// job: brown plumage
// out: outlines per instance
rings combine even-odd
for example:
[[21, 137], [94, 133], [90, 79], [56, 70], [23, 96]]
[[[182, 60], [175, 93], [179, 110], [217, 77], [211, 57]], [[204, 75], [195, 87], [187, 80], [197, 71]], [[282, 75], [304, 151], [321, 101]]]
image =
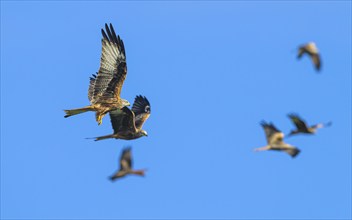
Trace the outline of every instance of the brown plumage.
[[145, 174], [145, 170], [134, 170], [132, 169], [133, 163], [131, 153], [131, 148], [129, 147], [124, 149], [123, 150], [120, 159], [119, 164], [120, 162], [120, 169], [112, 176], [109, 178], [113, 181], [119, 178], [121, 178], [127, 175], [133, 174], [141, 176], [144, 176]]
[[288, 144], [283, 141], [284, 137], [284, 134], [279, 130], [271, 123], [269, 124], [264, 121], [261, 124], [265, 132], [267, 141], [267, 145], [265, 146], [260, 148], [256, 148], [255, 151], [259, 151], [272, 150], [281, 151], [285, 152], [294, 158], [295, 157], [300, 153], [300, 150], [297, 148]]
[[102, 28], [102, 33], [103, 37], [102, 42], [102, 50], [100, 68], [96, 75], [94, 73], [90, 79], [90, 83], [88, 91], [88, 98], [90, 102], [90, 105], [82, 108], [68, 110], [64, 110], [66, 113], [65, 118], [88, 111], [96, 111], [96, 120], [100, 126], [102, 122], [102, 118], [109, 112], [116, 109], [120, 109], [125, 106], [129, 106], [131, 104], [126, 100], [120, 98], [122, 86], [127, 74], [127, 69], [125, 51], [123, 41], [116, 34], [113, 28], [112, 24], [110, 24], [110, 29], [106, 23], [105, 25], [106, 33]]
[[319, 52], [314, 42], [309, 42], [311, 43], [308, 43], [299, 47], [298, 52], [298, 54], [297, 58], [300, 59], [303, 55], [304, 54], [308, 54], [310, 57], [313, 63], [316, 70], [319, 71], [320, 71], [321, 67], [321, 60]]
[[147, 98], [140, 95], [136, 97], [131, 110], [127, 107], [125, 107], [120, 110], [115, 110], [110, 112], [110, 116], [111, 122], [114, 132], [113, 134], [104, 136], [96, 137], [95, 139], [96, 141], [111, 138], [130, 140], [139, 138], [143, 136], [147, 136], [147, 132], [141, 128], [145, 122], [149, 118], [151, 111], [150, 104]]
[[307, 125], [305, 121], [296, 114], [292, 113], [287, 115], [294, 124], [296, 128], [296, 129], [291, 131], [289, 134], [289, 136], [301, 133], [308, 134], [315, 134], [318, 128], [321, 128], [326, 127], [331, 125], [331, 122], [325, 123], [327, 124], [320, 123], [310, 126]]

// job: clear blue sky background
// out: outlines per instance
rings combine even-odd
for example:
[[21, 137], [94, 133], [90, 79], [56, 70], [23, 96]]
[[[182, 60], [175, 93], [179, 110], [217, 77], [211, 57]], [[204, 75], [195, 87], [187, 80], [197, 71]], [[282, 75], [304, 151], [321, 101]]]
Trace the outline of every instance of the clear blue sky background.
[[[236, 2], [80, 2], [47, 2], [1, 1], [1, 218], [226, 218], [249, 219], [345, 219], [351, 217], [351, 1], [342, 1]], [[96, 142], [84, 138], [108, 134], [112, 132], [108, 116], [98, 127], [92, 112], [65, 119], [63, 109], [81, 107], [88, 104], [87, 93], [89, 76], [98, 70], [101, 50], [101, 28], [110, 21], [124, 41], [127, 55], [128, 73], [121, 96], [131, 101], [139, 94], [147, 96], [151, 102], [152, 114], [144, 127], [150, 135], [133, 141], [111, 140]], [[293, 127], [285, 114], [296, 111], [311, 124], [332, 121], [334, 126], [319, 130], [316, 136], [300, 136], [288, 138], [287, 142], [301, 149], [301, 154], [294, 160], [284, 153], [272, 152], [253, 153], [253, 148], [265, 145], [265, 135], [259, 124], [261, 120], [271, 121], [286, 134]], [[117, 170], [121, 148], [129, 145], [133, 146], [134, 168], [148, 168], [146, 178], [132, 176], [113, 183], [107, 179]], [[321, 73], [317, 74], [308, 58], [296, 59], [297, 46], [315, 40], [321, 52], [323, 64]]]

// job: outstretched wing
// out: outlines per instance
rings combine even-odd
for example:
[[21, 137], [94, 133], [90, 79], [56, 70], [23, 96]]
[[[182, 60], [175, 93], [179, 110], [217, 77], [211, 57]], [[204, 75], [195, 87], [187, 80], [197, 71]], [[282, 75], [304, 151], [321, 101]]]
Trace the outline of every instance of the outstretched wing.
[[103, 37], [102, 42], [102, 51], [100, 64], [100, 68], [97, 75], [94, 86], [93, 98], [95, 102], [115, 102], [116, 99], [119, 99], [121, 91], [122, 86], [127, 74], [127, 69], [125, 51], [123, 41], [116, 34], [113, 28], [112, 24], [110, 24], [110, 28], [106, 23], [105, 25], [106, 33], [102, 28], [102, 33]]
[[144, 95], [144, 97], [140, 95], [138, 96], [136, 96], [132, 108], [133, 113], [134, 111], [135, 117], [135, 125], [137, 129], [141, 129], [145, 121], [149, 118], [151, 111], [151, 109], [150, 104], [148, 100]]
[[261, 124], [265, 132], [266, 136], [266, 137], [268, 144], [280, 144], [282, 141], [284, 134], [279, 130], [271, 123], [270, 124], [265, 122], [266, 121], [262, 121]]
[[292, 114], [288, 114], [288, 116], [294, 124], [299, 131], [307, 131], [308, 129], [308, 128], [306, 124], [303, 119], [302, 119], [296, 114], [290, 113]]
[[132, 148], [128, 147], [124, 149], [123, 150], [123, 151], [120, 158], [120, 171], [122, 171], [131, 170], [132, 166], [132, 162], [131, 149]]
[[132, 130], [132, 131], [135, 130], [135, 117], [133, 112], [127, 107], [123, 107], [121, 110], [119, 109], [112, 111], [109, 112], [111, 123], [115, 134], [121, 131]]

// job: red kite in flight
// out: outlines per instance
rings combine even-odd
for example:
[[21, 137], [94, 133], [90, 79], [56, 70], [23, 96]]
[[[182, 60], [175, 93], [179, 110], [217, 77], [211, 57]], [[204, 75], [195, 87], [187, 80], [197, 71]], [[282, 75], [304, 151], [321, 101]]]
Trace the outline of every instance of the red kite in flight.
[[106, 23], [105, 25], [106, 33], [102, 28], [102, 33], [103, 37], [102, 42], [102, 51], [99, 71], [90, 78], [90, 83], [88, 91], [88, 98], [90, 102], [90, 105], [82, 108], [68, 110], [64, 110], [66, 113], [65, 118], [88, 111], [96, 111], [96, 120], [100, 126], [102, 122], [102, 118], [109, 112], [116, 109], [120, 109], [125, 106], [129, 106], [131, 104], [126, 100], [120, 98], [122, 86], [127, 74], [127, 69], [125, 51], [123, 41], [116, 34], [112, 25], [110, 23], [110, 29]]
[[292, 157], [294, 158], [296, 156], [300, 153], [300, 150], [297, 148], [288, 144], [283, 141], [284, 135], [280, 130], [276, 129], [276, 127], [271, 123], [269, 124], [263, 121], [261, 124], [265, 132], [268, 145], [260, 148], [256, 148], [255, 151], [260, 151], [271, 150], [282, 151], [287, 153]]

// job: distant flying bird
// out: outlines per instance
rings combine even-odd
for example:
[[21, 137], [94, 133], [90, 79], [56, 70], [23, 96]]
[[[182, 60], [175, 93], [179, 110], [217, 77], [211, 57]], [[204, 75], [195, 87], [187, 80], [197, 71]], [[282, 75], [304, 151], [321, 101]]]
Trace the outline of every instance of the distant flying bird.
[[136, 97], [131, 110], [127, 107], [125, 107], [120, 110], [115, 110], [110, 112], [110, 116], [111, 122], [114, 132], [113, 134], [108, 135], [94, 138], [96, 141], [111, 138], [130, 140], [139, 138], [143, 136], [147, 136], [147, 132], [141, 128], [145, 122], [149, 118], [151, 111], [150, 104], [147, 98], [140, 95]]
[[120, 109], [125, 106], [129, 106], [131, 104], [126, 100], [120, 98], [122, 86], [127, 74], [127, 69], [125, 51], [123, 41], [116, 34], [113, 28], [112, 24], [110, 24], [110, 29], [106, 23], [105, 25], [106, 33], [102, 28], [102, 33], [103, 37], [102, 42], [102, 51], [100, 64], [100, 68], [97, 74], [93, 74], [90, 78], [90, 83], [88, 91], [88, 98], [91, 104], [88, 106], [81, 108], [68, 110], [64, 110], [66, 113], [65, 118], [88, 111], [96, 111], [96, 120], [100, 126], [102, 122], [102, 118], [109, 112], [116, 109]]
[[260, 123], [264, 129], [265, 132], [268, 145], [260, 148], [256, 148], [255, 151], [261, 151], [270, 150], [283, 151], [287, 153], [293, 157], [297, 156], [300, 152], [301, 151], [297, 148], [288, 144], [283, 141], [284, 135], [281, 131], [276, 128], [272, 123], [269, 124], [264, 121]]
[[308, 126], [305, 121], [296, 114], [292, 113], [290, 114], [288, 114], [288, 116], [292, 122], [293, 122], [296, 127], [296, 130], [292, 130], [289, 134], [289, 136], [300, 133], [309, 134], [315, 134], [317, 130], [317, 129], [329, 126], [333, 123], [329, 122], [325, 124], [321, 123], [308, 127]]
[[134, 170], [132, 169], [133, 163], [131, 153], [131, 148], [129, 147], [124, 149], [123, 150], [120, 159], [120, 169], [112, 176], [109, 178], [113, 181], [119, 178], [125, 177], [126, 175], [133, 174], [141, 176], [144, 176], [145, 174], [145, 170]]
[[298, 51], [298, 55], [297, 58], [300, 59], [305, 53], [309, 55], [314, 65], [316, 70], [319, 71], [321, 68], [321, 60], [320, 55], [315, 43], [313, 42], [309, 42], [311, 43], [308, 43], [299, 47]]

